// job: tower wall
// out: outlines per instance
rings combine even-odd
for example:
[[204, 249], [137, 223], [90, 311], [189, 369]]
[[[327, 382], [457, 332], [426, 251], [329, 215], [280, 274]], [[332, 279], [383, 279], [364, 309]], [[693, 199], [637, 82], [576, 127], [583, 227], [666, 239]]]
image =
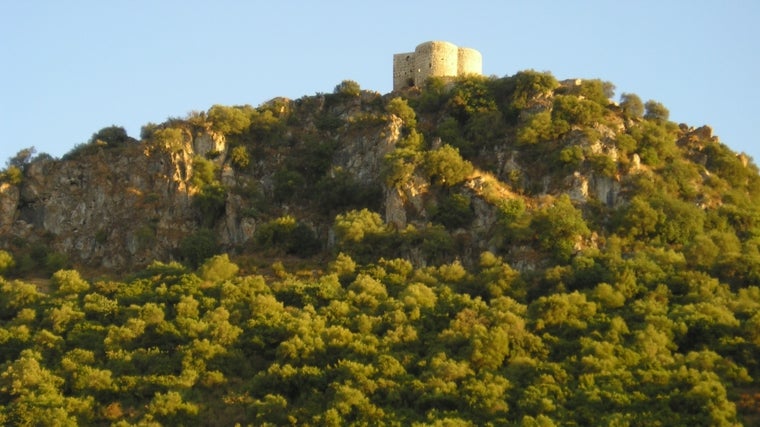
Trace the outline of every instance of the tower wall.
[[458, 50], [458, 68], [457, 75], [460, 76], [471, 74], [482, 75], [482, 56], [480, 52], [474, 49], [468, 48], [460, 48]]
[[415, 50], [415, 64], [416, 68], [415, 85], [420, 88], [429, 77], [438, 76], [456, 76], [458, 67], [458, 47], [451, 43], [438, 41], [433, 41], [420, 44]]
[[415, 85], [415, 53], [413, 52], [394, 54], [393, 59], [393, 90], [399, 90], [403, 88]]

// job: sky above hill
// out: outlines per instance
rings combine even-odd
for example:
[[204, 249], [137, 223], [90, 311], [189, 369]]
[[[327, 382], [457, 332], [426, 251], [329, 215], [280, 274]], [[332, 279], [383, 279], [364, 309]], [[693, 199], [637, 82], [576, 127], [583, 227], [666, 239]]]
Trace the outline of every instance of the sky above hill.
[[21, 149], [32, 146], [58, 158], [105, 126], [120, 125], [138, 139], [142, 125], [207, 109], [214, 104], [256, 106], [276, 96], [295, 98], [333, 90], [343, 79], [355, 80], [365, 89], [386, 93], [392, 90], [392, 54], [413, 51], [416, 45], [427, 40], [444, 40], [482, 52], [484, 74], [501, 77], [528, 69], [551, 72], [557, 79], [598, 78], [616, 85], [616, 100], [623, 91], [661, 102], [671, 111], [671, 120], [697, 127], [707, 124], [733, 150], [746, 153], [760, 162], [760, 132], [755, 125], [760, 97], [760, 0], [691, 1], [486, 1], [448, 2], [387, 0], [380, 2], [318, 1], [272, 1], [120, 0], [22, 1], [0, 0], [0, 168]]

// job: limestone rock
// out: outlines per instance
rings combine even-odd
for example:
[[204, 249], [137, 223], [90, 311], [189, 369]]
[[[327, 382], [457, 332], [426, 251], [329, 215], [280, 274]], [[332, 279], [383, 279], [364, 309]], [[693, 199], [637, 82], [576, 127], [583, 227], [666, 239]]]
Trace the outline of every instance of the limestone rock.
[[154, 152], [147, 156], [136, 144], [119, 151], [104, 151], [70, 160], [33, 162], [27, 166], [24, 178], [20, 186], [16, 205], [6, 204], [2, 208], [8, 211], [15, 207], [16, 214], [6, 213], [3, 218], [16, 218], [13, 228], [23, 228], [23, 224], [28, 224], [36, 230], [36, 235], [53, 236], [53, 249], [67, 254], [75, 262], [98, 265], [116, 269], [164, 258], [176, 248], [177, 238], [192, 230], [194, 219], [191, 214], [186, 173], [179, 172], [186, 168], [177, 164], [171, 155]]

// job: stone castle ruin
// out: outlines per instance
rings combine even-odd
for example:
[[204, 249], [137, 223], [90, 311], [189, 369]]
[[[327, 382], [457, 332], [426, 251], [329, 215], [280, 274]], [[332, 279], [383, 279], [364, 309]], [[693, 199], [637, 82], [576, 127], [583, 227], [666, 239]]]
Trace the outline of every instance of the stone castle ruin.
[[394, 91], [414, 86], [421, 87], [427, 78], [434, 77], [457, 77], [469, 74], [482, 74], [482, 57], [479, 51], [469, 48], [459, 47], [451, 43], [443, 41], [431, 41], [420, 44], [416, 47], [414, 52], [394, 54], [393, 61], [393, 87]]

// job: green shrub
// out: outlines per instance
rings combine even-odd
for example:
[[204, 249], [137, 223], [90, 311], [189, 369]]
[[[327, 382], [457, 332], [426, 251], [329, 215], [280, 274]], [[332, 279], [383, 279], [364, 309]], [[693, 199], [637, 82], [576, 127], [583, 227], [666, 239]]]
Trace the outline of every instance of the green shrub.
[[641, 122], [630, 130], [630, 134], [636, 142], [637, 150], [643, 163], [652, 166], [659, 166], [663, 160], [670, 159], [677, 155], [676, 137], [674, 129], [667, 124], [657, 120], [650, 120]]
[[138, 244], [141, 249], [146, 249], [155, 245], [156, 239], [156, 229], [154, 224], [144, 224], [135, 230], [135, 235]]
[[615, 161], [608, 155], [599, 153], [601, 154], [593, 154], [589, 156], [589, 161], [591, 164], [594, 171], [595, 172], [603, 176], [610, 177], [614, 177], [617, 172], [617, 165]]
[[569, 125], [592, 126], [596, 123], [603, 122], [605, 109], [599, 103], [571, 95], [557, 95], [555, 98], [552, 113], [552, 120], [555, 124], [558, 122], [564, 122]]
[[411, 179], [417, 166], [420, 162], [422, 157], [421, 153], [415, 149], [407, 148], [397, 148], [385, 156], [381, 175], [385, 183], [389, 187], [394, 187], [401, 188]]
[[316, 117], [315, 121], [315, 125], [318, 130], [327, 132], [334, 131], [341, 127], [344, 123], [343, 119], [341, 119], [339, 115], [332, 113], [326, 111]]
[[577, 145], [573, 145], [562, 149], [559, 154], [559, 160], [564, 163], [570, 165], [568, 166], [576, 167], [581, 164], [585, 158], [583, 148]]
[[327, 212], [344, 211], [348, 209], [366, 207], [375, 208], [379, 208], [382, 200], [382, 189], [380, 185], [364, 184], [356, 180], [352, 174], [339, 167], [325, 175], [316, 183], [315, 190], [310, 197], [316, 197], [317, 204], [323, 212]]
[[635, 151], [637, 147], [637, 142], [631, 135], [622, 133], [616, 136], [615, 145], [620, 151], [623, 156], [627, 154]]
[[187, 268], [179, 262], [173, 261], [166, 263], [157, 260], [153, 260], [145, 269], [145, 273], [146, 277], [154, 276], [158, 275], [165, 276], [179, 276], [187, 273]]
[[530, 101], [541, 95], [551, 94], [560, 84], [550, 72], [539, 72], [531, 70], [517, 72], [513, 78], [515, 81], [515, 88], [512, 96], [511, 109], [519, 111], [525, 109]]
[[274, 200], [278, 202], [283, 202], [293, 200], [301, 195], [306, 185], [306, 181], [303, 176], [298, 172], [290, 170], [280, 170], [275, 173], [273, 177], [274, 185], [273, 192]]
[[469, 196], [457, 193], [453, 193], [440, 198], [432, 216], [433, 220], [442, 224], [447, 228], [452, 229], [464, 227], [470, 224], [474, 218], [474, 212], [471, 205], [471, 200]]
[[549, 111], [542, 111], [531, 116], [525, 124], [518, 129], [517, 134], [517, 141], [521, 144], [535, 144], [537, 143], [551, 140], [555, 138], [555, 129], [551, 114]]
[[155, 144], [162, 149], [170, 153], [180, 152], [184, 149], [185, 137], [184, 131], [181, 129], [173, 127], [167, 127], [169, 128], [157, 129], [152, 133], [152, 139]]
[[653, 100], [649, 100], [644, 104], [645, 110], [644, 118], [646, 119], [658, 121], [667, 121], [669, 118], [669, 110], [662, 104], [658, 102]]
[[405, 99], [397, 97], [388, 102], [386, 107], [386, 111], [391, 114], [395, 115], [403, 121], [405, 127], [409, 129], [416, 127], [416, 112], [410, 107]]
[[109, 230], [100, 228], [96, 232], [94, 238], [95, 242], [102, 245], [103, 244], [107, 242], [109, 234]]
[[80, 158], [84, 156], [89, 156], [97, 153], [99, 149], [101, 149], [103, 145], [95, 143], [81, 143], [74, 146], [74, 147], [62, 156], [62, 160], [70, 160]]
[[226, 210], [227, 191], [221, 184], [215, 183], [204, 185], [198, 193], [193, 198], [193, 206], [197, 209], [199, 214], [200, 224], [205, 227], [212, 227], [224, 214]]
[[8, 159], [7, 163], [9, 167], [15, 167], [23, 170], [23, 168], [31, 162], [37, 150], [33, 147], [29, 147], [18, 151], [16, 155], [9, 159]]
[[738, 188], [742, 188], [746, 186], [751, 175], [751, 169], [743, 165], [739, 157], [726, 146], [724, 144], [716, 142], [707, 143], [703, 151], [707, 158], [706, 167], [712, 172], [717, 174], [733, 186]]
[[112, 126], [104, 128], [91, 136], [89, 143], [93, 144], [104, 144], [110, 146], [122, 145], [133, 139], [128, 136], [126, 131], [123, 127], [112, 125]]
[[451, 111], [452, 116], [456, 118], [460, 123], [465, 123], [474, 115], [478, 113], [483, 113], [497, 110], [496, 102], [490, 89], [488, 77], [480, 76], [468, 76], [463, 78], [458, 79], [448, 103], [448, 107]]
[[258, 228], [254, 237], [258, 246], [265, 249], [275, 249], [283, 252], [287, 254], [304, 257], [313, 255], [319, 251], [321, 247], [321, 243], [312, 229], [308, 226], [298, 221], [293, 216], [287, 215], [264, 223]]
[[636, 94], [622, 93], [620, 99], [620, 106], [622, 110], [623, 115], [627, 118], [641, 118], [644, 113], [644, 105], [641, 99]]
[[216, 182], [216, 175], [217, 167], [212, 161], [201, 156], [194, 156], [192, 164], [192, 171], [191, 182], [195, 187], [201, 188], [206, 185], [213, 184]]
[[203, 261], [219, 252], [219, 248], [213, 231], [207, 228], [203, 228], [187, 236], [180, 243], [179, 248], [179, 255], [182, 260], [193, 268], [197, 268]]
[[57, 293], [63, 295], [69, 295], [78, 294], [88, 290], [90, 288], [90, 284], [81, 277], [79, 272], [75, 270], [59, 270], [52, 275], [52, 283], [55, 288]]
[[233, 107], [218, 105], [213, 105], [208, 111], [207, 117], [211, 122], [213, 130], [226, 134], [240, 134], [249, 128], [251, 124], [251, 116], [254, 110], [251, 106]]
[[[474, 113], [465, 126], [465, 138], [477, 149], [496, 145], [499, 140], [506, 132], [506, 126], [501, 112], [497, 110]], [[468, 154], [464, 150], [463, 154]]]
[[472, 152], [472, 143], [464, 137], [464, 132], [462, 126], [454, 117], [446, 117], [435, 127], [435, 135], [441, 138], [442, 142], [450, 145], [460, 150], [460, 152]]
[[352, 80], [344, 80], [336, 86], [333, 93], [337, 95], [341, 95], [347, 97], [357, 97], [361, 94], [361, 89], [360, 85], [356, 82]]
[[140, 138], [145, 141], [152, 139], [155, 132], [160, 129], [159, 125], [155, 123], [149, 122], [141, 127]]
[[598, 79], [582, 79], [579, 85], [571, 86], [567, 92], [574, 95], [579, 96], [603, 106], [607, 106], [614, 95], [615, 86], [612, 83], [603, 81]]
[[70, 263], [67, 255], [60, 252], [50, 251], [45, 255], [44, 262], [44, 266], [46, 270], [50, 272], [59, 270], [68, 267]]
[[408, 244], [412, 247], [420, 247], [425, 260], [430, 263], [437, 264], [450, 260], [455, 251], [455, 242], [450, 233], [439, 225], [429, 225], [414, 232], [408, 233], [405, 238], [412, 241]]
[[199, 276], [205, 280], [216, 282], [224, 281], [231, 279], [237, 275], [239, 268], [237, 265], [230, 261], [228, 254], [223, 254], [213, 256], [205, 261], [200, 267], [198, 271]]
[[572, 256], [579, 239], [588, 237], [590, 231], [582, 215], [581, 211], [574, 207], [569, 197], [565, 193], [551, 204], [540, 209], [534, 214], [530, 224], [535, 233], [540, 248], [549, 252], [559, 261], [567, 261]]
[[363, 240], [366, 236], [371, 235], [383, 234], [388, 230], [381, 216], [377, 213], [366, 209], [354, 210], [349, 211], [344, 214], [338, 214], [335, 219], [335, 232], [337, 240], [342, 244], [349, 243], [357, 243]]
[[[247, 132], [258, 140], [273, 143], [280, 137], [282, 132], [285, 128], [285, 121], [287, 116], [277, 114], [270, 109], [275, 107], [270, 105], [269, 108], [261, 110], [254, 110], [250, 112], [250, 125]], [[281, 110], [287, 110], [287, 106], [281, 106]]]
[[422, 112], [434, 112], [438, 111], [447, 103], [451, 96], [451, 91], [447, 90], [446, 84], [445, 80], [439, 77], [431, 77], [426, 80], [423, 87], [421, 95], [413, 101], [415, 108], [416, 109]]
[[15, 265], [15, 261], [13, 257], [9, 252], [0, 249], [0, 276], [10, 271]]
[[342, 282], [348, 282], [354, 278], [357, 267], [356, 262], [348, 255], [341, 252], [335, 257], [335, 260], [329, 263], [329, 267], [328, 271], [337, 275]]
[[230, 156], [230, 160], [233, 166], [234, 166], [239, 170], [244, 170], [250, 163], [250, 159], [248, 151], [245, 146], [235, 146], [231, 151]]
[[22, 182], [23, 178], [23, 172], [19, 167], [15, 166], [10, 166], [5, 170], [0, 173], [0, 182], [7, 183], [13, 185], [18, 185]]
[[458, 150], [450, 145], [444, 144], [441, 148], [427, 152], [425, 160], [425, 168], [431, 181], [443, 186], [452, 186], [461, 183], [473, 172], [474, 168], [472, 164], [461, 157]]

